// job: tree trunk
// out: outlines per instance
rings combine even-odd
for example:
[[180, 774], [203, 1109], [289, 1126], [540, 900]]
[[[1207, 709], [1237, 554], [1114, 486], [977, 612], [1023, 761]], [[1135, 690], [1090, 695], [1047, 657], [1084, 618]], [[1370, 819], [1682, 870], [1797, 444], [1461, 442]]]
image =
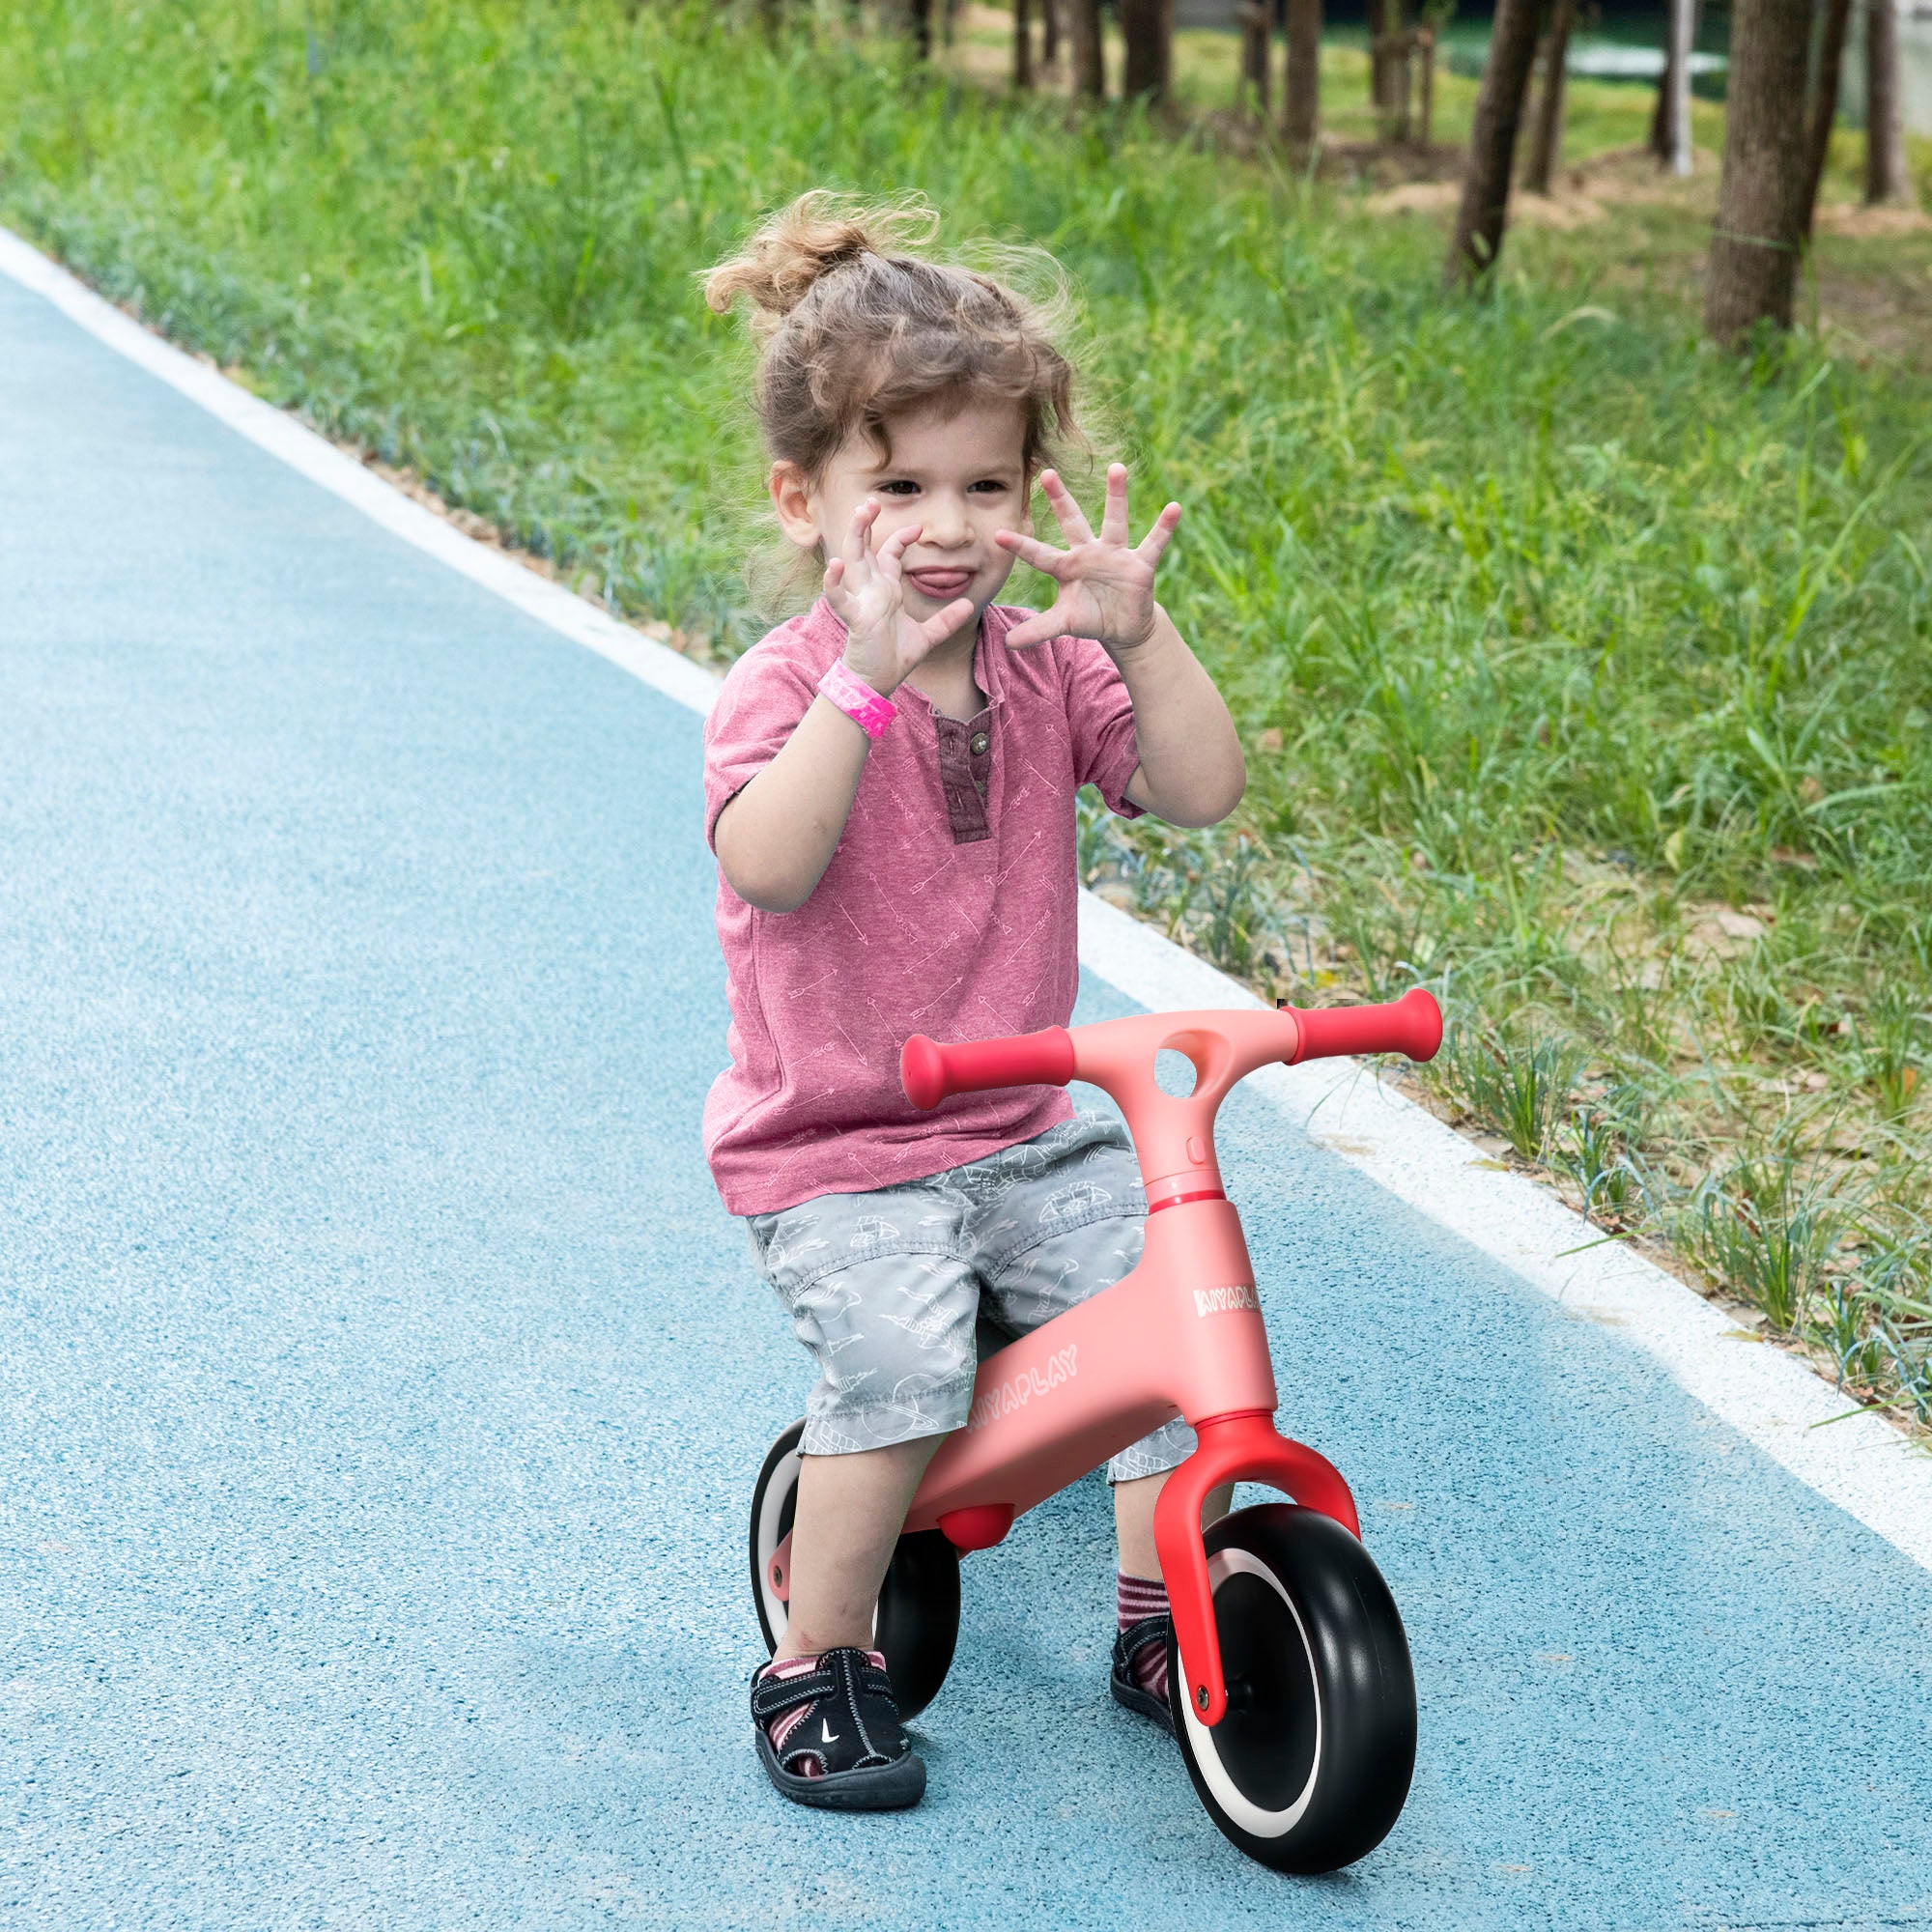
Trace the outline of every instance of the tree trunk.
[[1660, 75], [1648, 140], [1649, 151], [1662, 165], [1669, 161], [1671, 150], [1670, 126], [1670, 103], [1675, 76], [1674, 71], [1676, 55], [1675, 37], [1666, 16], [1665, 62]]
[[[1649, 147], [1661, 165], [1668, 165], [1673, 157], [1672, 135], [1672, 100], [1678, 80], [1676, 37], [1668, 13], [1666, 22], [1665, 66], [1660, 77], [1649, 138]], [[1702, 9], [1702, 0], [1693, 0], [1690, 41], [1693, 46]]]
[[1526, 88], [1537, 48], [1537, 0], [1498, 0], [1480, 90], [1463, 189], [1445, 268], [1445, 281], [1453, 288], [1468, 287], [1490, 270], [1500, 249], [1517, 142]]
[[1803, 200], [1803, 231], [1807, 241], [1812, 233], [1816, 205], [1837, 109], [1842, 55], [1850, 13], [1850, 0], [1829, 0], [1821, 37], [1809, 130], [1805, 183]]
[[1068, 29], [1075, 93], [1094, 99], [1104, 99], [1106, 92], [1104, 51], [1098, 0], [1065, 0], [1068, 7]]
[[1418, 29], [1417, 44], [1420, 57], [1418, 143], [1425, 152], [1433, 148], [1433, 126], [1435, 88], [1435, 33], [1433, 26], [1426, 25]]
[[1058, 66], [1061, 48], [1061, 10], [1065, 0], [1042, 0], [1042, 35], [1041, 65], [1049, 70]]
[[1268, 9], [1258, 0], [1244, 0], [1240, 13], [1242, 32], [1242, 79], [1248, 106], [1264, 119], [1269, 109], [1269, 90], [1270, 16]]
[[1810, 0], [1737, 0], [1733, 10], [1724, 153], [1707, 283], [1706, 329], [1719, 344], [1736, 345], [1762, 320], [1788, 328], [1803, 234], [1802, 199], [1806, 180], [1808, 138], [1803, 112], [1810, 23]]
[[1898, 20], [1895, 0], [1866, 0], [1866, 203], [1879, 204], [1905, 201], [1909, 195], [1905, 162], [1903, 102], [1900, 75]]
[[1016, 90], [1031, 90], [1033, 83], [1031, 15], [1030, 0], [1013, 0], [1014, 21], [1012, 49], [1013, 55], [1012, 81]]
[[1165, 100], [1171, 82], [1171, 14], [1168, 0], [1119, 0], [1118, 10], [1124, 46], [1123, 94], [1129, 100], [1144, 97], [1151, 105]]
[[908, 0], [908, 21], [915, 53], [921, 61], [929, 60], [932, 46], [931, 20], [931, 0]]
[[1530, 191], [1546, 196], [1551, 194], [1553, 175], [1560, 156], [1563, 107], [1566, 77], [1567, 45], [1575, 20], [1575, 0], [1555, 0], [1546, 45], [1543, 81], [1532, 136], [1531, 153], [1524, 185]]
[[1322, 0], [1288, 0], [1286, 30], [1287, 46], [1283, 134], [1297, 158], [1305, 158], [1316, 143], [1319, 122], [1320, 83], [1320, 53], [1323, 11]]
[[1372, 42], [1371, 77], [1379, 138], [1386, 143], [1406, 138], [1407, 129], [1400, 125], [1403, 94], [1406, 90], [1403, 0], [1371, 0]]

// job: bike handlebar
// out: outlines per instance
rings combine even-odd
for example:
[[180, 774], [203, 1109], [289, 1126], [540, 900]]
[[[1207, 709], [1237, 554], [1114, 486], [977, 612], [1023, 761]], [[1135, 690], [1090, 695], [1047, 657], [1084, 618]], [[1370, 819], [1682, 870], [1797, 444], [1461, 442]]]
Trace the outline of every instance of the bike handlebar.
[[[1282, 1005], [1277, 1015], [1261, 1012], [1170, 1016], [1178, 1020], [1238, 1022], [1242, 1033], [1278, 1025], [1286, 1037], [1270, 1038], [1266, 1046], [1282, 1048], [1244, 1055], [1248, 1069], [1273, 1058], [1292, 1065], [1315, 1058], [1394, 1052], [1421, 1062], [1433, 1058], [1442, 1039], [1441, 1012], [1432, 994], [1418, 986], [1391, 1004], [1301, 1010]], [[1075, 1076], [1079, 1053], [1074, 1033], [1053, 1027], [1031, 1035], [944, 1045], [917, 1034], [906, 1041], [901, 1054], [901, 1080], [908, 1098], [917, 1107], [928, 1111], [953, 1094], [1027, 1085], [1064, 1085]], [[1097, 1033], [1098, 1029], [1081, 1028], [1080, 1037]], [[1151, 1016], [1140, 1024], [1157, 1023], [1162, 1016]]]
[[1420, 1063], [1432, 1059], [1441, 1044], [1443, 1025], [1439, 1005], [1425, 988], [1415, 987], [1396, 1001], [1380, 1005], [1312, 1009], [1295, 1009], [1279, 1002], [1279, 1009], [1292, 1013], [1296, 1024], [1297, 1043], [1287, 1064], [1297, 1065], [1308, 1059], [1396, 1052]]
[[901, 1053], [901, 1079], [906, 1094], [915, 1106], [927, 1111], [954, 1093], [1029, 1085], [1064, 1086], [1074, 1074], [1074, 1048], [1067, 1029], [1056, 1027], [1030, 1035], [943, 1046], [919, 1034], [907, 1039]]

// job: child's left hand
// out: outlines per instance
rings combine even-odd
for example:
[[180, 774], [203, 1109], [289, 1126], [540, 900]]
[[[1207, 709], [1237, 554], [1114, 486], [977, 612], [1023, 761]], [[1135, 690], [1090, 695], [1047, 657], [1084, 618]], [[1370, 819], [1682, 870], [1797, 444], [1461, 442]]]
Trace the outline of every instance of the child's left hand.
[[1180, 505], [1169, 502], [1138, 547], [1128, 546], [1127, 471], [1118, 463], [1108, 469], [1104, 514], [1097, 537], [1056, 471], [1044, 470], [1039, 483], [1069, 548], [1063, 551], [1012, 530], [998, 531], [994, 541], [1055, 581], [1060, 591], [1050, 609], [1022, 622], [1005, 636], [1009, 647], [1032, 646], [1061, 636], [1091, 637], [1114, 651], [1136, 649], [1152, 636], [1156, 614], [1153, 588], [1156, 567], [1180, 518]]

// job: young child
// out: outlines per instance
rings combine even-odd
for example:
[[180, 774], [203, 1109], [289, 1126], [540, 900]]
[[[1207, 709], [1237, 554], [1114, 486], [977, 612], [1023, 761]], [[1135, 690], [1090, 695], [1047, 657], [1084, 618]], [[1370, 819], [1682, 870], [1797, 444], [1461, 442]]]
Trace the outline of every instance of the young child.
[[[775, 216], [705, 284], [714, 311], [749, 296], [761, 347], [754, 401], [772, 460], [768, 489], [785, 538], [823, 569], [823, 598], [748, 651], [727, 676], [705, 734], [708, 834], [720, 867], [717, 922], [728, 975], [731, 1065], [710, 1091], [703, 1131], [715, 1179], [819, 1373], [807, 1406], [785, 1638], [752, 1686], [754, 1741], [772, 1783], [798, 1803], [880, 1809], [917, 1803], [925, 1770], [903, 1737], [881, 1655], [868, 1649], [877, 1595], [915, 1488], [943, 1436], [965, 1422], [976, 1370], [976, 1314], [1021, 1335], [1121, 1279], [1138, 1260], [1145, 1202], [1130, 1143], [1114, 1122], [1076, 1115], [1059, 1088], [958, 1095], [928, 1116], [912, 1108], [899, 1086], [898, 1049], [912, 1032], [958, 1041], [1066, 1024], [1077, 993], [1075, 792], [1092, 783], [1114, 812], [1204, 827], [1226, 816], [1244, 790], [1244, 761], [1223, 699], [1153, 596], [1156, 569], [1181, 513], [1170, 502], [1138, 547], [1129, 542], [1125, 469], [1111, 468], [1097, 534], [1046, 460], [1076, 431], [1070, 369], [1035, 306], [986, 276], [912, 252], [935, 218], [906, 206], [868, 211], [812, 192]], [[1111, 1463], [1120, 1551], [1113, 1694], [1166, 1726], [1166, 1611], [1151, 1525], [1160, 1485], [1194, 1444], [1177, 1419]], [[1041, 614], [994, 604], [1017, 556], [1055, 580], [1058, 595]], [[1068, 548], [1032, 537], [1028, 505], [1038, 482]]]

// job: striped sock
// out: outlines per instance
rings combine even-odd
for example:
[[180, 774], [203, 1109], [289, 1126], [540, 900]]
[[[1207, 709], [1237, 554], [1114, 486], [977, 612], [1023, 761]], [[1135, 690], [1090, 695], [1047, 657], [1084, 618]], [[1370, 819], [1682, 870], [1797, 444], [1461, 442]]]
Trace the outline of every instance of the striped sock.
[[[774, 1751], [782, 1765], [786, 1740], [804, 1723], [815, 1707], [811, 1705], [799, 1705], [781, 1713], [765, 1727]], [[760, 1679], [788, 1680], [808, 1675], [819, 1665], [820, 1654], [812, 1654], [772, 1662], [758, 1673]], [[802, 1755], [796, 1767], [798, 1775], [810, 1777], [825, 1776], [825, 1765], [816, 1754]], [[867, 1652], [867, 1661], [882, 1671], [887, 1667], [882, 1653]]]
[[[1122, 1631], [1150, 1616], [1164, 1616], [1170, 1613], [1169, 1598], [1161, 1580], [1142, 1578], [1121, 1572], [1117, 1574], [1118, 1603], [1118, 1629]], [[1133, 1658], [1130, 1668], [1133, 1681], [1139, 1689], [1163, 1701], [1167, 1698], [1168, 1679], [1167, 1648], [1164, 1643], [1148, 1643]]]

